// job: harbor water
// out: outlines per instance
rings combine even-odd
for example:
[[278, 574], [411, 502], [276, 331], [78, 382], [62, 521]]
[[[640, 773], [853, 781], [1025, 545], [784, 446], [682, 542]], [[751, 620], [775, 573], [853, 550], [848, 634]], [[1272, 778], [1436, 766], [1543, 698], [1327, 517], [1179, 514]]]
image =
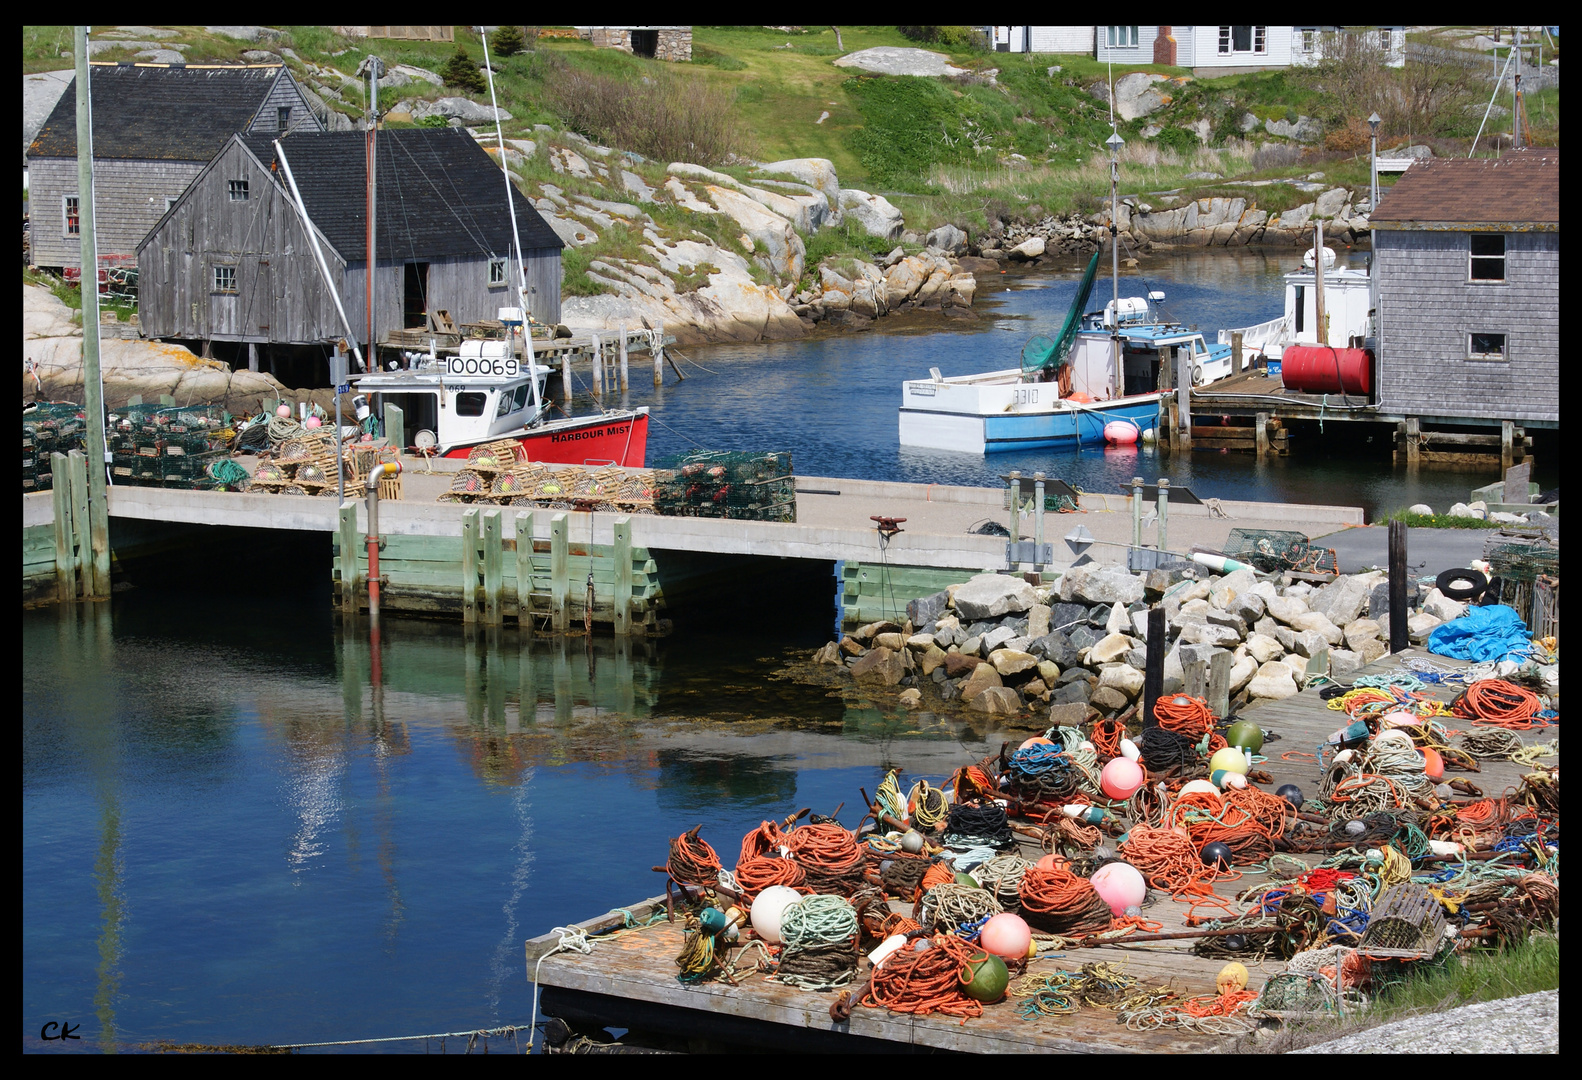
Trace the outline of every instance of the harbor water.
[[[365, 626], [334, 622], [325, 567], [260, 562], [239, 551], [217, 553], [103, 603], [23, 612], [24, 1051], [125, 1051], [158, 1044], [297, 1045], [468, 1031], [527, 1022], [533, 1007], [522, 942], [559, 925], [598, 915], [661, 892], [668, 839], [697, 824], [730, 866], [742, 834], [804, 806], [856, 825], [859, 803], [892, 764], [935, 780], [1021, 734], [923, 716], [786, 676], [786, 665], [828, 639], [829, 615], [766, 590], [716, 617], [717, 630], [642, 643], [471, 633], [456, 625], [387, 619], [376, 666]], [[899, 316], [869, 332], [766, 345], [681, 349], [686, 380], [652, 391], [645, 374], [634, 380], [630, 403], [654, 407], [649, 461], [693, 447], [792, 450], [797, 473], [992, 486], [1003, 471], [1040, 469], [1090, 491], [1163, 474], [1205, 496], [1364, 505], [1373, 513], [1422, 500], [1441, 508], [1492, 477], [1426, 471], [1415, 477], [1363, 453], [1258, 461], [1232, 454], [1161, 460], [1152, 451], [970, 457], [899, 449], [895, 419], [902, 379], [1009, 366], [1026, 337], [1059, 326], [1076, 285], [1072, 271], [1021, 276], [979, 296], [975, 321]], [[1149, 280], [1124, 280], [1121, 295], [1162, 287], [1176, 316], [1206, 331], [1260, 321], [1277, 312], [1286, 259], [1249, 254], [1149, 261]], [[465, 1038], [351, 1045], [327, 1050], [461, 1051]]]

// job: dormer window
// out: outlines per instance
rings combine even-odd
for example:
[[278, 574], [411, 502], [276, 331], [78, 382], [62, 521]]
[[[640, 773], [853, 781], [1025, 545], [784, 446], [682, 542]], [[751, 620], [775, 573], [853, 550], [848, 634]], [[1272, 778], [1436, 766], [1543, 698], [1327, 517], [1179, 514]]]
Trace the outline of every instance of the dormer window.
[[277, 131], [281, 133], [289, 132], [291, 113], [291, 108], [286, 106], [277, 107]]

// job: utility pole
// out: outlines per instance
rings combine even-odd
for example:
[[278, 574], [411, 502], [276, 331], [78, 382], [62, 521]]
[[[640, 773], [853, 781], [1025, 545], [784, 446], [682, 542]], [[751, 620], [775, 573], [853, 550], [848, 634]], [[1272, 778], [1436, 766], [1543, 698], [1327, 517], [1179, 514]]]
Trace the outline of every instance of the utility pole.
[[97, 255], [95, 235], [90, 78], [87, 50], [88, 26], [75, 26], [74, 31], [78, 173], [78, 202], [81, 249], [81, 285], [83, 328], [83, 369], [87, 441], [86, 445], [91, 559], [85, 558], [84, 596], [101, 598], [110, 596], [110, 555], [108, 543], [105, 408], [100, 361]]

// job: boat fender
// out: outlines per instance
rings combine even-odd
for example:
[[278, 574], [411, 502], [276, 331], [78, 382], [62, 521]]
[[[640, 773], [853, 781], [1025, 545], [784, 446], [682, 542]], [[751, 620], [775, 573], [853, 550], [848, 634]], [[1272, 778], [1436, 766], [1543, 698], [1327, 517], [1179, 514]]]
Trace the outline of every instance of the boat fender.
[[[1457, 568], [1444, 571], [1436, 579], [1435, 586], [1442, 595], [1453, 601], [1467, 601], [1482, 595], [1488, 584], [1487, 578], [1479, 571], [1469, 568]], [[1467, 584], [1458, 585], [1459, 581]]]

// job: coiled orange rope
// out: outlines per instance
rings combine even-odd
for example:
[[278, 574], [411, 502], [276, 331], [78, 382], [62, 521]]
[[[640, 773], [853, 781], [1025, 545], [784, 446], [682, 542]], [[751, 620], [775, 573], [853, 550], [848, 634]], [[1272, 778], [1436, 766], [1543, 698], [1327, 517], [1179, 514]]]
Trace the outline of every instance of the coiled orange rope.
[[834, 821], [800, 827], [786, 834], [785, 842], [795, 860], [806, 868], [814, 869], [827, 874], [844, 874], [865, 861], [866, 854], [851, 832]]
[[1463, 719], [1470, 719], [1474, 725], [1502, 727], [1511, 730], [1525, 730], [1543, 726], [1536, 718], [1543, 705], [1536, 694], [1506, 680], [1490, 679], [1473, 682], [1452, 705], [1452, 714]]
[[737, 881], [741, 887], [743, 899], [751, 902], [765, 889], [777, 885], [786, 886], [808, 895], [811, 891], [806, 885], [806, 874], [804, 868], [792, 860], [776, 857], [751, 857], [738, 862], [734, 873]]
[[1067, 935], [1099, 932], [1111, 927], [1112, 915], [1108, 905], [1100, 898], [1089, 880], [1078, 876], [1062, 865], [1047, 870], [1034, 867], [1024, 873], [1019, 890], [1023, 916], [1031, 923], [1052, 933]]
[[1126, 728], [1114, 719], [1104, 719], [1095, 723], [1090, 737], [1101, 763], [1120, 755], [1121, 751], [1120, 744], [1121, 740], [1126, 734]]
[[722, 867], [720, 860], [712, 847], [698, 836], [701, 824], [671, 840], [667, 871], [670, 877], [679, 885], [690, 885], [713, 889], [718, 885], [718, 875]]
[[1212, 867], [1206, 865], [1188, 837], [1170, 828], [1154, 828], [1140, 824], [1132, 827], [1120, 848], [1121, 854], [1142, 873], [1149, 886], [1169, 891], [1173, 899], [1199, 898], [1214, 895], [1213, 883], [1218, 875]]
[[1179, 694], [1160, 698], [1154, 704], [1154, 716], [1161, 727], [1198, 741], [1213, 728], [1215, 718], [1204, 699]]
[[766, 820], [758, 827], [745, 835], [742, 842], [739, 863], [764, 856], [785, 844], [785, 835], [777, 822]]
[[983, 1009], [979, 1002], [965, 995], [962, 977], [969, 961], [981, 954], [974, 947], [954, 935], [936, 934], [930, 940], [930, 946], [922, 951], [906, 948], [893, 954], [874, 972], [868, 989], [861, 999], [861, 1004], [894, 1012], [922, 1015], [938, 1012], [965, 1018], [982, 1016]]

